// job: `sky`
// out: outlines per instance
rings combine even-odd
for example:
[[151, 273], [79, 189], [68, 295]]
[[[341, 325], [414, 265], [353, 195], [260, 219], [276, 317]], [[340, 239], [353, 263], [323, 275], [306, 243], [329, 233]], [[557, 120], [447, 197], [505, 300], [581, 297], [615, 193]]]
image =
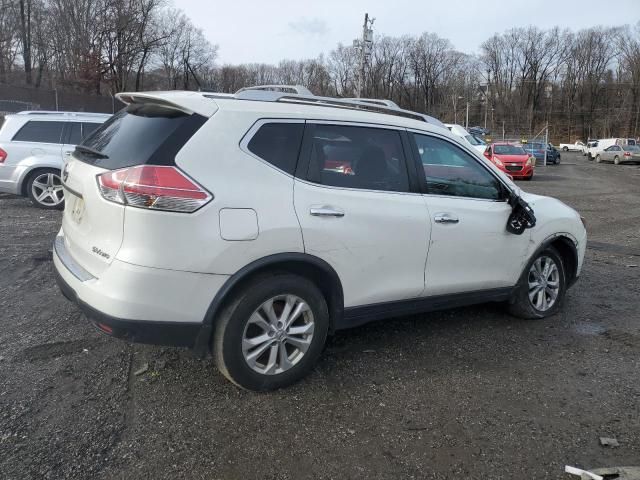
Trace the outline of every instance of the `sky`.
[[351, 45], [353, 40], [360, 35], [365, 11], [375, 18], [374, 34], [395, 36], [420, 34], [427, 31], [449, 39], [457, 50], [467, 53], [478, 53], [481, 42], [493, 35], [515, 27], [533, 25], [543, 28], [559, 26], [575, 30], [599, 25], [608, 26], [637, 23], [640, 19], [640, 0], [468, 0], [446, 1], [424, 0], [236, 0], [174, 0], [174, 5], [186, 12], [196, 26], [200, 27], [211, 42], [219, 46], [217, 64], [260, 63], [276, 63], [283, 59], [305, 59], [328, 53], [340, 43]]

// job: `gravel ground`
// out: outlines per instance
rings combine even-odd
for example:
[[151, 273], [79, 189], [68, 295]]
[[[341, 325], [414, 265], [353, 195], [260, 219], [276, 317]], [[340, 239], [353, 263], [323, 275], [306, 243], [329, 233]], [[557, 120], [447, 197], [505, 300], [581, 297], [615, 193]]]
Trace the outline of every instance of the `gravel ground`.
[[[539, 167], [534, 181], [521, 183], [529, 191], [557, 196], [587, 217], [590, 239], [585, 268], [577, 285], [569, 291], [562, 313], [542, 321], [524, 321], [508, 317], [496, 304], [384, 321], [341, 333], [331, 339], [313, 375], [293, 387], [270, 394], [253, 394], [237, 389], [217, 373], [211, 360], [197, 360], [186, 350], [128, 344], [97, 333], [74, 307], [60, 295], [54, 283], [50, 247], [60, 222], [60, 213], [36, 210], [24, 199], [0, 194], [0, 479], [135, 479], [139, 478], [168, 479], [419, 478], [546, 479], [571, 478], [562, 473], [566, 464], [587, 468], [640, 464], [640, 228], [640, 167], [595, 164], [575, 154], [564, 154], [561, 166]], [[618, 448], [599, 446], [599, 436], [616, 437]], [[150, 369], [141, 375], [133, 374], [146, 363]]]

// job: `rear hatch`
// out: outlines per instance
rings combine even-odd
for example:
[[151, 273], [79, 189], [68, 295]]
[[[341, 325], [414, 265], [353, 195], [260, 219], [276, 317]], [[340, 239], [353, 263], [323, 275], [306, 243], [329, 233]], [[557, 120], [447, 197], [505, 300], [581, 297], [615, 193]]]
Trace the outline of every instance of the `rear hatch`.
[[73, 258], [92, 275], [98, 277], [114, 259], [123, 241], [124, 218], [126, 209], [135, 207], [126, 206], [127, 201], [118, 201], [120, 193], [117, 189], [110, 195], [100, 188], [99, 182], [106, 177], [111, 181], [123, 172], [157, 165], [165, 168], [174, 165], [175, 155], [206, 120], [204, 116], [170, 106], [151, 103], [132, 103], [112, 117], [88, 137], [73, 153], [63, 172], [66, 199], [62, 225], [65, 237], [65, 246]]

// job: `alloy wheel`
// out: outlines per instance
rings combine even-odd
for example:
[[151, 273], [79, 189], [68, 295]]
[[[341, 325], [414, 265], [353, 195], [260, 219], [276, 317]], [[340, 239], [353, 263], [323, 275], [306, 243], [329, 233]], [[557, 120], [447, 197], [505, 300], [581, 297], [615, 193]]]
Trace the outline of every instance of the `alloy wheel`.
[[560, 289], [560, 272], [557, 264], [550, 256], [541, 256], [534, 261], [529, 271], [528, 278], [528, 293], [529, 299], [533, 307], [537, 310], [543, 312], [547, 311], [553, 307], [558, 297]]
[[33, 198], [40, 204], [44, 206], [53, 207], [60, 205], [64, 200], [64, 193], [60, 176], [53, 173], [43, 173], [36, 176], [33, 181], [31, 187]]
[[247, 365], [256, 372], [266, 375], [274, 375], [287, 371], [299, 362], [304, 357], [312, 342], [315, 325], [313, 313], [305, 301], [295, 295], [287, 294], [277, 296], [269, 299], [260, 305], [250, 317], [245, 327], [242, 339], [242, 352]]

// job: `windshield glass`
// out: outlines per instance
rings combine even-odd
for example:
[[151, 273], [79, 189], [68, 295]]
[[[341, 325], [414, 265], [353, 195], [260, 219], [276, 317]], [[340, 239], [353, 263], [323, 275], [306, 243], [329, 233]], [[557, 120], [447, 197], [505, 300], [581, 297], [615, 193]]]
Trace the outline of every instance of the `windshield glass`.
[[626, 151], [635, 152], [640, 152], [640, 147], [636, 145], [628, 145], [622, 148]]
[[517, 155], [525, 155], [526, 153], [522, 147], [514, 145], [494, 145], [494, 154]]
[[468, 135], [464, 137], [471, 145], [475, 146], [480, 145], [484, 145], [485, 143], [476, 138], [476, 137], [472, 135]]
[[529, 143], [526, 148], [530, 150], [531, 149], [544, 149], [544, 144], [540, 143]]

